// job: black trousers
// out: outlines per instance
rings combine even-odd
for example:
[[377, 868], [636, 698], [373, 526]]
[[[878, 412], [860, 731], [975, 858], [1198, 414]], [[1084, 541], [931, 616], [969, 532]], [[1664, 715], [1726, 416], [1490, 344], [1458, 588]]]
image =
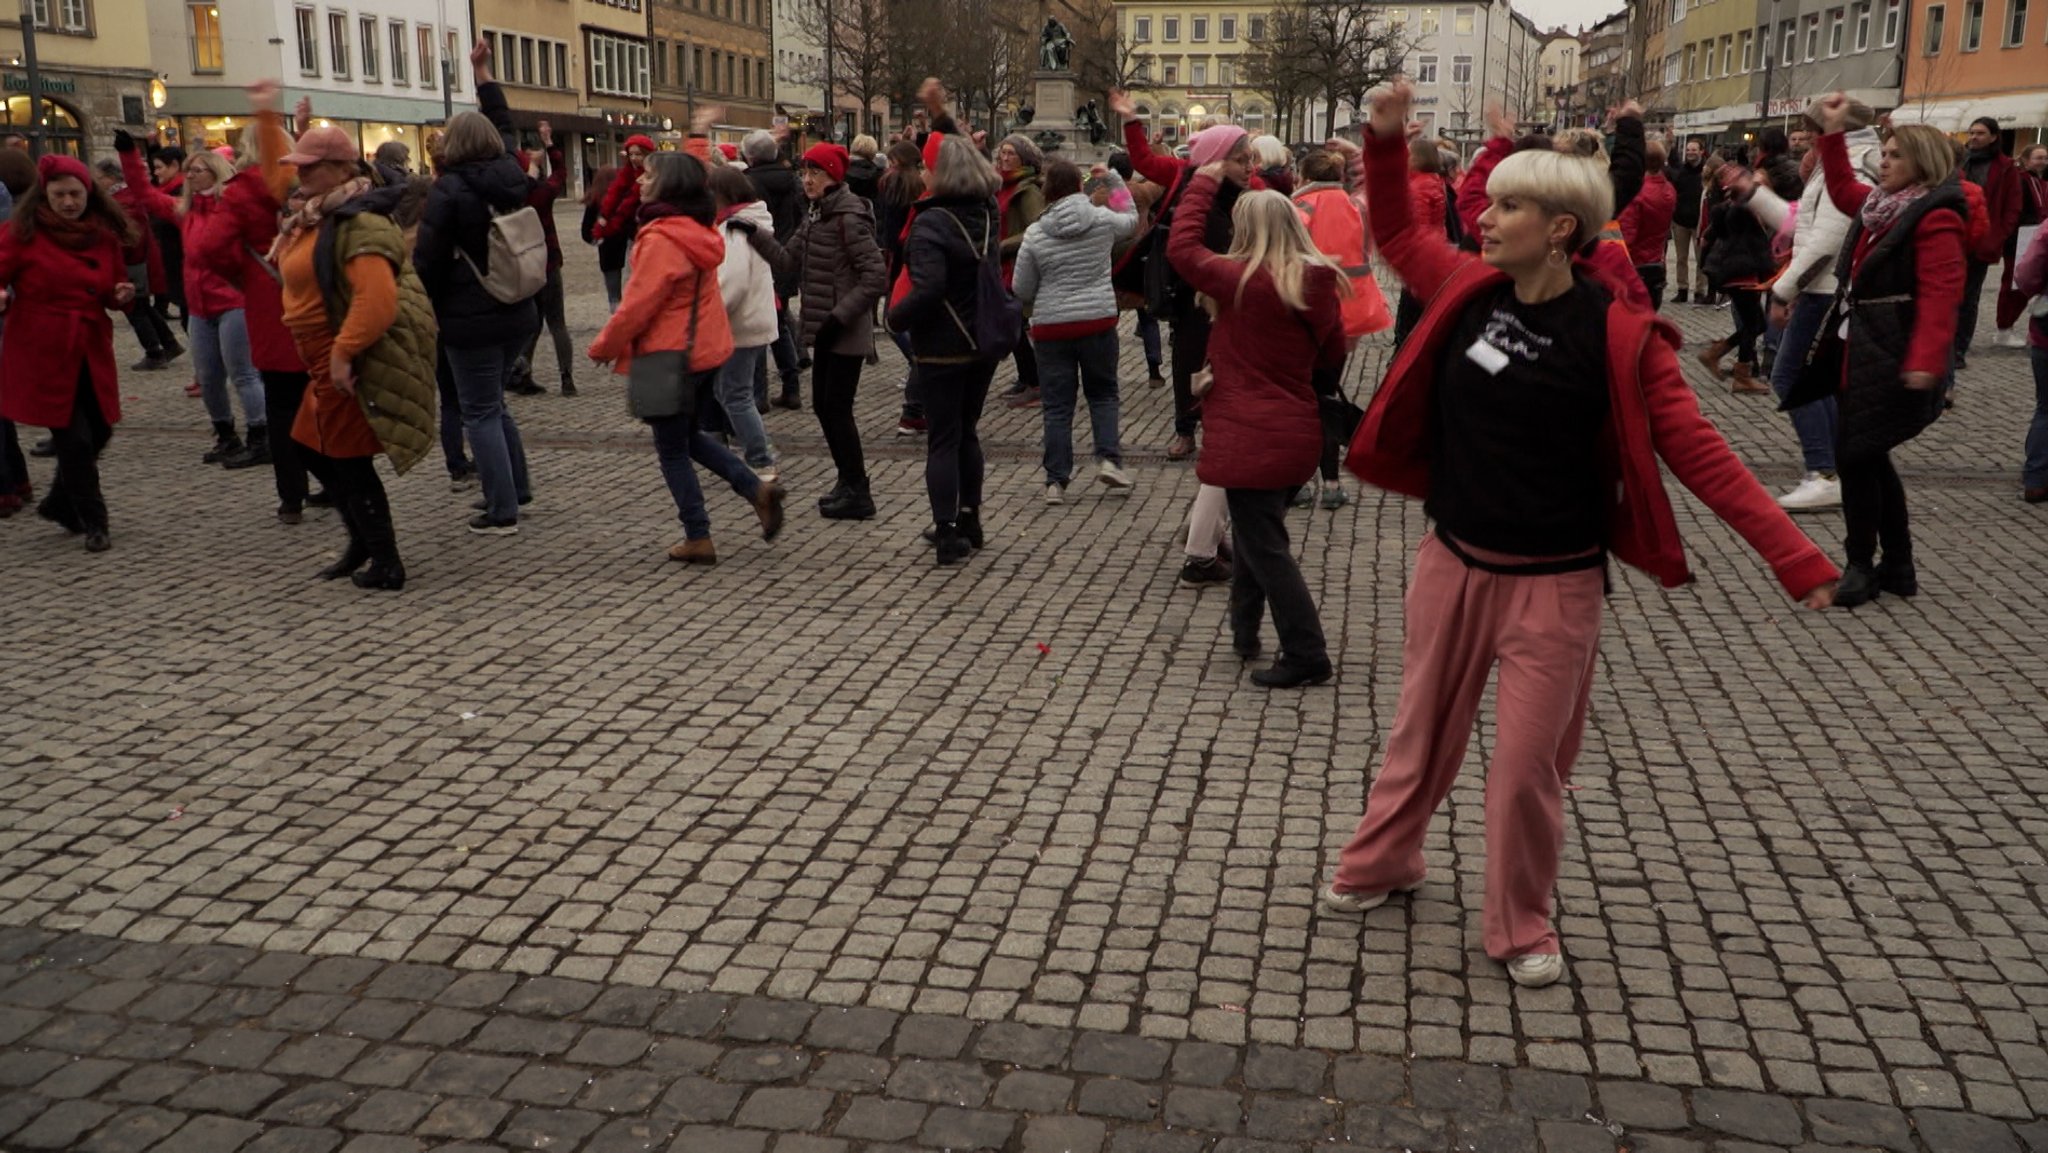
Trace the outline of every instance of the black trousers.
[[1174, 396], [1174, 427], [1177, 436], [1193, 436], [1200, 422], [1199, 403], [1191, 389], [1192, 375], [1207, 363], [1211, 321], [1206, 311], [1196, 306], [1185, 316], [1170, 323], [1171, 378]]
[[1887, 453], [1856, 458], [1839, 457], [1837, 467], [1845, 526], [1845, 553], [1849, 564], [1873, 565], [1881, 542], [1885, 561], [1895, 564], [1911, 563], [1913, 556], [1907, 501], [1903, 483]]
[[374, 559], [392, 563], [397, 561], [395, 533], [387, 494], [375, 465], [375, 457], [330, 457], [301, 446], [298, 453], [306, 468], [334, 498], [336, 508], [350, 536], [351, 546]]
[[1013, 391], [1022, 391], [1039, 387], [1039, 377], [1034, 348], [1027, 337], [1019, 340], [1013, 355], [1018, 374], [1017, 382]]
[[1974, 337], [1984, 285], [1992, 265], [1980, 262], [1973, 258], [1966, 258], [1966, 280], [1961, 308], [1958, 315], [1954, 341], [1954, 352], [1958, 358], [1965, 356], [1969, 350]]
[[97, 460], [111, 438], [112, 428], [103, 415], [88, 370], [81, 370], [69, 425], [51, 430], [56, 460], [56, 473], [46, 500], [59, 522], [76, 532], [105, 531], [108, 527], [108, 511], [104, 500]]
[[535, 330], [523, 353], [531, 377], [539, 339], [544, 329], [552, 338], [562, 384], [567, 385], [573, 382], [573, 351], [567, 327], [565, 311], [565, 294], [560, 268], [549, 270], [547, 280], [536, 297], [543, 326]]
[[21, 493], [31, 485], [31, 478], [20, 446], [17, 428], [13, 422], [0, 419], [0, 493]]
[[1653, 311], [1661, 310], [1666, 286], [1666, 268], [1661, 264], [1637, 265], [1635, 270], [1647, 290], [1653, 305]]
[[985, 461], [977, 430], [997, 363], [990, 361], [968, 364], [919, 365], [917, 369], [928, 427], [926, 482], [935, 524], [955, 524], [962, 510], [979, 510], [983, 496]]
[[301, 510], [308, 494], [308, 471], [304, 457], [305, 450], [292, 438], [291, 431], [310, 380], [309, 373], [262, 370], [261, 375], [270, 430], [269, 445], [273, 463], [276, 490], [283, 509]]
[[1283, 656], [1292, 663], [1313, 665], [1328, 662], [1325, 639], [1314, 600], [1291, 553], [1285, 520], [1290, 490], [1227, 489], [1226, 498], [1231, 517], [1234, 554], [1229, 612], [1234, 638], [1243, 640], [1255, 637], [1269, 605]]
[[834, 462], [840, 484], [862, 491], [867, 491], [869, 479], [865, 470], [863, 449], [854, 410], [857, 391], [864, 360], [859, 356], [839, 354], [814, 347], [812, 373], [813, 407]]
[[1734, 344], [1738, 363], [1754, 366], [1756, 362], [1756, 342], [1765, 332], [1767, 327], [1764, 310], [1762, 290], [1751, 288], [1726, 288], [1725, 293], [1729, 298], [1736, 327], [1729, 340]]
[[178, 343], [169, 323], [146, 292], [138, 292], [137, 297], [127, 315], [133, 331], [147, 354], [153, 357], [159, 356], [168, 348]]

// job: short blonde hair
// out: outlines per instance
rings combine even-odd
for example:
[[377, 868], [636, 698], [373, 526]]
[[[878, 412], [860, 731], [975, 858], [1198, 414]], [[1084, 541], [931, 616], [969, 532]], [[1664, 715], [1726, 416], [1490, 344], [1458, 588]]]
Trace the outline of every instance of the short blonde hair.
[[1902, 158], [1912, 165], [1915, 173], [1915, 183], [1931, 188], [1942, 184], [1956, 168], [1955, 146], [1950, 137], [1933, 127], [1921, 124], [1898, 125], [1893, 129], [1891, 139], [1897, 146]]
[[947, 133], [940, 144], [935, 164], [929, 174], [929, 186], [933, 196], [952, 197], [993, 197], [1002, 186], [1002, 180], [993, 167], [967, 137]]
[[1260, 167], [1264, 168], [1289, 166], [1294, 158], [1280, 139], [1271, 135], [1261, 135], [1251, 138], [1251, 147]]
[[1536, 203], [1555, 215], [1573, 216], [1577, 227], [1571, 248], [1576, 251], [1592, 241], [1614, 214], [1614, 194], [1606, 165], [1576, 154], [1534, 148], [1521, 150], [1506, 157], [1492, 170], [1485, 192], [1493, 202], [1512, 197]]
[[853, 155], [873, 159], [879, 150], [879, 144], [874, 136], [867, 134], [861, 134], [854, 137], [849, 147], [849, 153]]
[[505, 153], [503, 140], [496, 126], [480, 112], [466, 111], [458, 114], [449, 121], [442, 139], [441, 164], [449, 167], [474, 161], [492, 159]]

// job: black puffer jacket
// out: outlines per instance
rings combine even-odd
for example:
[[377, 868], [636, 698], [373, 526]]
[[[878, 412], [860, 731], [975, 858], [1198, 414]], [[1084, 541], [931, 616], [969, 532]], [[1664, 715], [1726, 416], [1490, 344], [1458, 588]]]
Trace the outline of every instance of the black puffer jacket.
[[842, 184], [834, 186], [811, 207], [781, 261], [773, 263], [778, 282], [791, 270], [798, 272], [801, 295], [799, 338], [803, 347], [817, 346], [830, 321], [822, 351], [871, 359], [875, 353], [872, 315], [875, 303], [886, 295], [888, 287], [886, 264], [876, 239], [876, 227], [869, 204]]
[[525, 207], [533, 183], [510, 155], [502, 154], [489, 160], [464, 163], [446, 170], [435, 182], [416, 239], [413, 263], [434, 305], [443, 345], [453, 348], [470, 348], [505, 343], [531, 335], [538, 328], [538, 315], [533, 299], [506, 305], [484, 290], [476, 270], [488, 271], [489, 230], [493, 212], [509, 212]]
[[951, 197], [927, 199], [916, 206], [903, 254], [912, 289], [888, 311], [887, 322], [892, 330], [907, 333], [917, 363], [967, 363], [978, 359], [971, 336], [975, 323], [980, 247], [985, 243], [1000, 247], [1000, 228], [995, 201], [989, 198]]

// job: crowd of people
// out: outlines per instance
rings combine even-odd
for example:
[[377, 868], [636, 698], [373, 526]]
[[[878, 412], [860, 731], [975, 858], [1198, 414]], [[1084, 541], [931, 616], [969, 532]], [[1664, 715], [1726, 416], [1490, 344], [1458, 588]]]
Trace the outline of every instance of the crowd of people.
[[[1364, 815], [1319, 903], [1327, 915], [1361, 914], [1422, 881], [1424, 831], [1455, 779], [1487, 682], [1498, 668], [1497, 731], [1487, 785], [1485, 946], [1522, 985], [1548, 985], [1565, 972], [1550, 908], [1563, 832], [1562, 793], [1581, 743], [1612, 560], [1675, 586], [1691, 580], [1664, 468], [1755, 549], [1791, 598], [1815, 610], [1919, 593], [1906, 493], [1890, 453], [1940, 419], [1973, 341], [1978, 293], [1998, 268], [1994, 344], [2030, 343], [2039, 405], [2027, 434], [2023, 499], [2048, 502], [2048, 145], [2004, 156], [1997, 124], [1979, 120], [1965, 144], [1834, 95], [1810, 106], [1797, 133], [1766, 129], [1747, 151], [1668, 150], [1624, 104], [1603, 131], [1524, 132], [1502, 115], [1470, 162], [1413, 126], [1405, 83], [1375, 93], [1361, 143], [1335, 139], [1300, 156], [1228, 122], [1204, 126], [1177, 155], [1149, 138], [1123, 92], [1105, 102], [1124, 122], [1123, 152], [1083, 169], [1018, 134], [992, 140], [957, 123], [932, 79], [916, 126], [898, 139], [792, 148], [781, 130], [714, 147], [704, 108], [679, 152], [635, 136], [587, 197], [581, 235], [595, 248], [613, 312], [585, 354], [610, 370], [650, 434], [685, 537], [667, 555], [689, 565], [718, 560], [699, 465], [746, 502], [770, 542], [784, 529], [786, 496], [764, 415], [810, 402], [836, 474], [817, 506], [825, 520], [870, 520], [878, 510], [854, 402], [883, 333], [906, 354], [899, 435], [925, 437], [931, 554], [941, 567], [966, 562], [991, 539], [979, 426], [999, 364], [1017, 366], [1007, 404], [1043, 411], [1043, 500], [1060, 505], [1076, 479], [1072, 422], [1086, 400], [1097, 485], [1126, 493], [1117, 333], [1132, 311], [1152, 387], [1172, 386], [1174, 459], [1196, 459], [1182, 581], [1226, 582], [1233, 651], [1257, 660], [1269, 614], [1278, 650], [1250, 679], [1275, 690], [1324, 682], [1334, 668], [1311, 588], [1289, 547], [1289, 505], [1347, 500], [1337, 474], [1422, 502], [1430, 522], [1408, 583], [1399, 705]], [[563, 393], [576, 391], [553, 209], [567, 176], [546, 124], [524, 150], [482, 43], [471, 54], [480, 109], [455, 115], [430, 147], [433, 175], [410, 174], [400, 154], [364, 159], [339, 127], [287, 135], [272, 82], [251, 88], [251, 126], [238, 149], [183, 152], [116, 135], [116, 160], [98, 166], [1, 147], [0, 517], [35, 499], [15, 425], [47, 429], [56, 473], [34, 511], [104, 552], [112, 529], [97, 463], [122, 415], [110, 312], [127, 314], [153, 373], [190, 351], [214, 436], [206, 461], [274, 472], [281, 521], [331, 504], [348, 535], [322, 577], [392, 591], [407, 581], [378, 455], [400, 476], [439, 446], [455, 488], [478, 487], [470, 531], [509, 536], [536, 492], [508, 391], [529, 391], [541, 333], [551, 332]], [[1807, 467], [1801, 484], [1773, 500], [1701, 412], [1663, 308], [1726, 306], [1731, 331], [1694, 352], [1712, 378], [1782, 402]], [[1392, 328], [1397, 351], [1363, 411], [1339, 387], [1360, 338]], [[1788, 515], [1840, 505], [1846, 546], [1838, 567]], [[1402, 283], [1395, 307], [1380, 294], [1376, 260]]]

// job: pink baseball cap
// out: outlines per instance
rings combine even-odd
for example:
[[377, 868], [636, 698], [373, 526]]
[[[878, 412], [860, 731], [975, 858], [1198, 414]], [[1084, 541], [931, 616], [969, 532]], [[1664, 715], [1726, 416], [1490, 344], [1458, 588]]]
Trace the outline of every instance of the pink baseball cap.
[[283, 162], [300, 166], [332, 161], [355, 162], [360, 159], [359, 149], [347, 131], [337, 126], [329, 126], [310, 128], [299, 137], [292, 151], [282, 158]]

